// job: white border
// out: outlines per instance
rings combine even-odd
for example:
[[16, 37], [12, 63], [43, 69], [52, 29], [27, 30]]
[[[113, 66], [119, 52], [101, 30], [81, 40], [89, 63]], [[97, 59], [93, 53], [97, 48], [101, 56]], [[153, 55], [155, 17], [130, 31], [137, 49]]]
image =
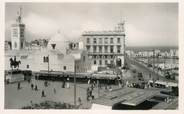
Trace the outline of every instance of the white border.
[[[65, 113], [71, 114], [76, 113], [84, 114], [89, 113], [94, 113], [98, 114], [105, 113], [126, 113], [133, 114], [137, 113], [144, 114], [156, 114], [154, 113], [161, 114], [165, 114], [163, 113], [172, 114], [184, 114], [184, 84], [181, 83], [184, 81], [183, 75], [184, 71], [183, 61], [184, 62], [184, 38], [184, 12], [184, 2], [181, 0], [95, 0], [91, 1], [87, 0], [29, 0], [25, 1], [21, 0], [1, 0], [0, 3], [0, 50], [0, 64], [1, 62], [0, 69], [0, 105], [0, 112], [1, 114], [4, 113], [11, 114], [9, 113], [15, 114], [15, 113], [19, 114], [28, 113], [32, 114], [35, 113], [47, 114], [54, 113], [56, 114]], [[139, 110], [141, 111], [119, 110], [111, 110], [113, 111], [105, 110], [26, 110], [14, 109], [12, 110], [4, 109], [4, 46], [5, 28], [5, 2], [88, 2], [92, 3], [99, 2], [115, 2], [142, 3], [146, 2], [147, 3], [158, 3], [165, 2], [170, 3], [177, 2], [179, 5], [179, 19], [178, 23], [179, 27], [178, 31], [179, 33], [179, 72], [179, 105], [178, 110], [151, 110], [145, 111]]]

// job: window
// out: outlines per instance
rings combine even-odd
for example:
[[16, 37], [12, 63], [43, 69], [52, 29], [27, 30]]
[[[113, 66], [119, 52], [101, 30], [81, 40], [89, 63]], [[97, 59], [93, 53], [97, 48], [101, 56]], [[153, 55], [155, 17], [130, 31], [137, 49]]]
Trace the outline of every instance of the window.
[[121, 43], [121, 42], [120, 38], [117, 38], [117, 43]]
[[99, 64], [102, 65], [102, 60], [99, 60]]
[[115, 57], [112, 55], [109, 57], [112, 59]]
[[21, 29], [20, 32], [20, 37], [24, 37], [24, 29]]
[[113, 44], [113, 38], [110, 38], [110, 43]]
[[63, 66], [63, 70], [66, 70], [66, 66]]
[[99, 55], [100, 60], [102, 57], [102, 55]]
[[106, 37], [104, 41], [105, 44], [108, 44], [108, 38]]
[[89, 45], [90, 41], [90, 38], [87, 38], [87, 42]]
[[21, 32], [20, 37], [24, 37], [24, 34], [22, 33]]
[[109, 64], [108, 63], [107, 59], [106, 61], [105, 59], [105, 65]]
[[107, 59], [107, 55], [105, 55], [105, 59]]
[[29, 69], [29, 65], [27, 65], [27, 69]]
[[44, 56], [43, 58], [43, 62], [49, 62], [49, 57], [48, 56]]
[[90, 46], [86, 46], [87, 51], [90, 52]]
[[121, 53], [121, 46], [117, 46], [117, 53]]
[[93, 46], [93, 52], [96, 53], [96, 46]]
[[23, 42], [21, 42], [21, 48], [23, 48]]
[[83, 61], [85, 61], [85, 56], [83, 56]]
[[102, 38], [99, 38], [99, 44], [102, 44]]
[[14, 28], [16, 29], [13, 29], [13, 37], [18, 37], [18, 29]]
[[113, 53], [114, 51], [114, 47], [112, 46], [110, 46], [110, 53]]
[[46, 59], [44, 55], [43, 60], [44, 63]]
[[99, 52], [102, 53], [102, 46], [99, 46]]
[[94, 60], [94, 64], [96, 64], [96, 60]]
[[108, 53], [108, 46], [105, 46], [105, 53]]
[[97, 43], [96, 38], [93, 38], [93, 43], [96, 44]]

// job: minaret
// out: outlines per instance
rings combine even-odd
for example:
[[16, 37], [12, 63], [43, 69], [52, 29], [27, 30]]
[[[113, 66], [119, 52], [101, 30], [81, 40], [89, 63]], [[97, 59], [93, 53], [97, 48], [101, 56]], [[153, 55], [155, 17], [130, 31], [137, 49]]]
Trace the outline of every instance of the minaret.
[[17, 50], [24, 49], [25, 45], [25, 24], [22, 23], [22, 9], [20, 6], [18, 13], [17, 11], [17, 16], [16, 23], [11, 25], [11, 38], [12, 50]]

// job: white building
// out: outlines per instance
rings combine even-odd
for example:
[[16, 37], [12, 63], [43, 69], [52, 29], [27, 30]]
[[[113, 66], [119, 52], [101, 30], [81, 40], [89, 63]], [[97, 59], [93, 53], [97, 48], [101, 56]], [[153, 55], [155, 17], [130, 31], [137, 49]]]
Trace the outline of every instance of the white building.
[[93, 64], [102, 67], [106, 67], [108, 63], [109, 64], [114, 64], [114, 63], [118, 66], [123, 67], [124, 65], [125, 46], [125, 36], [124, 27], [124, 23], [119, 23], [117, 28], [119, 28], [112, 31], [89, 31], [85, 32], [82, 34], [85, 51], [86, 49], [88, 52], [89, 57], [91, 57], [93, 61]]
[[47, 70], [54, 71], [73, 72], [76, 65], [76, 72], [81, 73], [89, 72], [92, 70], [91, 61], [88, 57], [87, 52], [83, 50], [79, 50], [78, 48], [72, 48], [68, 45], [71, 43], [65, 42], [65, 37], [59, 33], [56, 33], [51, 39], [48, 45], [48, 49], [44, 50], [14, 50], [6, 51], [5, 54], [5, 59], [6, 57], [5, 64], [5, 70], [10, 70], [10, 64], [9, 59], [14, 57], [15, 55], [16, 57], [16, 59], [21, 61], [20, 67], [19, 68], [23, 70], [29, 70], [27, 69], [34, 71]]

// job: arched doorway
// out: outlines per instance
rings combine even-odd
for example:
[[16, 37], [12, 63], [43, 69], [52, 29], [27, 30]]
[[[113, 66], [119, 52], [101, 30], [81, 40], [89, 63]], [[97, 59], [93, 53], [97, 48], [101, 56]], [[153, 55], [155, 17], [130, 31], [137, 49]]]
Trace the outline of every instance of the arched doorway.
[[117, 58], [116, 61], [116, 66], [121, 67], [122, 62], [120, 58]]

